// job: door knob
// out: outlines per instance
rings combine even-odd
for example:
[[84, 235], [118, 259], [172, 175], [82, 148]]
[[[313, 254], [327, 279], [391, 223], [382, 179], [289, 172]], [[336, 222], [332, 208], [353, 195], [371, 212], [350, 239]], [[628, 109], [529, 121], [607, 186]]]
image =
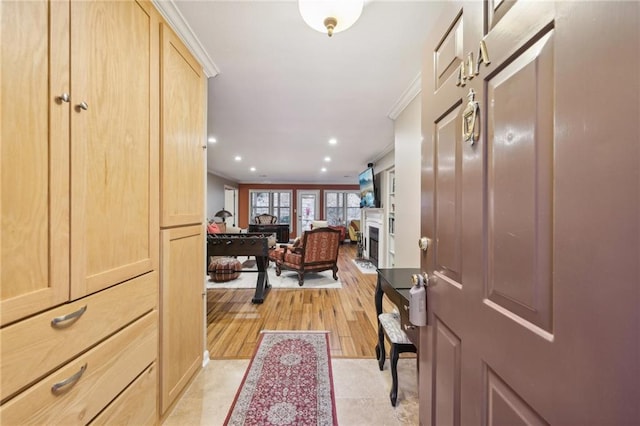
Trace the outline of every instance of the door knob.
[[418, 242], [418, 245], [420, 249], [426, 252], [429, 247], [431, 241], [429, 238], [425, 237], [421, 237]]
[[412, 285], [414, 286], [418, 285], [419, 286], [425, 286], [425, 287], [429, 286], [429, 282], [430, 278], [427, 272], [423, 272], [419, 274], [413, 274], [412, 277]]

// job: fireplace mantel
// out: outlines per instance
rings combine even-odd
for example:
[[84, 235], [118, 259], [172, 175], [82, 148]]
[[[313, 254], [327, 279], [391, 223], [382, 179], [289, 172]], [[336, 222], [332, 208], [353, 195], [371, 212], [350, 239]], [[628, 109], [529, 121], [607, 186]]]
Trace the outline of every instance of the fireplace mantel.
[[369, 250], [370, 246], [369, 235], [369, 228], [374, 227], [379, 229], [378, 246], [378, 268], [383, 268], [387, 267], [386, 262], [386, 256], [383, 254], [386, 253], [386, 237], [385, 239], [386, 231], [385, 226], [386, 222], [384, 209], [378, 208], [367, 208], [362, 210], [362, 219], [364, 224], [362, 236], [365, 242], [365, 248], [363, 254], [365, 258], [369, 258]]

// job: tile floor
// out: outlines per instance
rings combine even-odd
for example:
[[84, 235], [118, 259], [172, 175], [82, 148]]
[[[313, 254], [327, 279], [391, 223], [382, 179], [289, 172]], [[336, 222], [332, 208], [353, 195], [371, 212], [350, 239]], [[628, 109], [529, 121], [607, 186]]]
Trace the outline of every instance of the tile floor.
[[[399, 359], [398, 368], [399, 386], [397, 407], [392, 407], [389, 398], [391, 379], [388, 359], [384, 371], [379, 371], [376, 359], [332, 359], [332, 365], [338, 422], [340, 426], [395, 426], [418, 425], [418, 398], [416, 364], [415, 358]], [[249, 363], [247, 360], [212, 360], [196, 377], [163, 425], [168, 426], [206, 425], [222, 426]]]

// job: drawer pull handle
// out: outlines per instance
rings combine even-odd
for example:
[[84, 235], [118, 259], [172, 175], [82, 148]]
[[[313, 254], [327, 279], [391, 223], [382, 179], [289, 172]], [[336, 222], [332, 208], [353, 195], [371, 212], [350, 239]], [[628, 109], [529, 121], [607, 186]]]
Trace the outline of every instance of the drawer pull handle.
[[51, 321], [51, 326], [55, 328], [61, 328], [69, 325], [72, 323], [63, 324], [71, 320], [75, 320], [83, 315], [87, 308], [87, 305], [86, 305], [76, 311], [62, 316], [56, 317]]
[[[71, 388], [81, 377], [87, 368], [87, 363], [85, 363], [78, 372], [66, 379], [55, 384], [51, 387], [51, 391], [54, 395], [58, 395]], [[63, 388], [69, 385], [72, 385], [64, 390]]]

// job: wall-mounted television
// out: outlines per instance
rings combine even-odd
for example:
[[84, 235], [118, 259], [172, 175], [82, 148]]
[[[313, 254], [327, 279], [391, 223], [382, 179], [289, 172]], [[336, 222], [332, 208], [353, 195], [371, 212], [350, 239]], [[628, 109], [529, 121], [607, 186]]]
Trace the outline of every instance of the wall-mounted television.
[[359, 174], [360, 198], [360, 208], [366, 208], [370, 207], [374, 208], [377, 207], [376, 193], [375, 188], [374, 172], [372, 167], [368, 167], [368, 168]]

